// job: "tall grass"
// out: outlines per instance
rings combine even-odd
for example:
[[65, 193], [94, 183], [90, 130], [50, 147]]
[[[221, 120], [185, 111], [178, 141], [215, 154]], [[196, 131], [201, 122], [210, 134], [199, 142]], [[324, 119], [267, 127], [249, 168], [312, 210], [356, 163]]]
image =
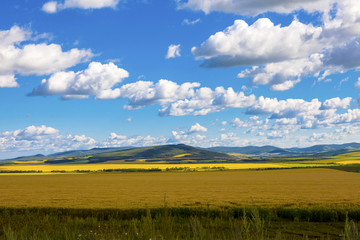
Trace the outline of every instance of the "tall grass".
[[[344, 221], [314, 222], [310, 219], [303, 221], [295, 215], [301, 209], [293, 210], [294, 216], [287, 218], [280, 217], [278, 209], [252, 208], [223, 208], [213, 209], [204, 207], [200, 208], [169, 208], [165, 206], [161, 209], [143, 209], [121, 210], [116, 209], [98, 210], [76, 209], [34, 208], [30, 209], [12, 209], [6, 208], [0, 209], [0, 239], [53, 239], [57, 240], [74, 239], [126, 239], [130, 240], [135, 239], [202, 239], [206, 240], [219, 239], [257, 240], [274, 239], [282, 240], [293, 239], [332, 239], [359, 240], [359, 226], [356, 220], [352, 219], [351, 210]], [[333, 217], [327, 220], [334, 220]]]

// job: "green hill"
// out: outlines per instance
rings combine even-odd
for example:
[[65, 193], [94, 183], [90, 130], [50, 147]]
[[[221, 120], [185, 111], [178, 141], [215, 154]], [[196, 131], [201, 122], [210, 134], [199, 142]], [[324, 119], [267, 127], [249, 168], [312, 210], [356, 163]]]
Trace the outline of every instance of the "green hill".
[[360, 150], [360, 143], [348, 143], [346, 144], [339, 144], [317, 145], [313, 146], [304, 148], [280, 148], [272, 146], [265, 146], [259, 147], [255, 146], [239, 147], [217, 147], [207, 148], [207, 150], [219, 152], [224, 153], [236, 153], [240, 154], [258, 156], [281, 157], [285, 157], [294, 156], [292, 157], [301, 156], [333, 156], [349, 152], [356, 151]]
[[201, 162], [224, 162], [233, 161], [234, 158], [226, 154], [196, 148], [182, 144], [176, 145], [168, 145], [145, 147], [126, 149], [97, 149], [97, 151], [89, 151], [94, 154], [86, 156], [82, 155], [76, 158], [77, 154], [71, 153], [71, 157], [67, 157], [67, 154], [62, 153], [58, 154], [52, 154], [57, 158], [50, 158], [45, 161], [46, 164], [66, 164], [89, 163], [155, 163], [164, 162], [168, 163]]
[[112, 152], [97, 154], [94, 155], [88, 159], [89, 163], [110, 162], [119, 161], [130, 162], [134, 162], [139, 160], [150, 163], [153, 162], [172, 162], [195, 161], [226, 161], [234, 159], [226, 154], [214, 152], [206, 150], [195, 148], [187, 145], [181, 144], [176, 145], [164, 145], [160, 146], [144, 147], [127, 150]]

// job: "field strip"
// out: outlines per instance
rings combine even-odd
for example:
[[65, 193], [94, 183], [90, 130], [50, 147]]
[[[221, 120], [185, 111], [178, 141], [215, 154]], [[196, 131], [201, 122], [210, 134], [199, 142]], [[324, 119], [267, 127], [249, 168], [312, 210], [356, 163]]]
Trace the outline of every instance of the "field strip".
[[41, 171], [44, 173], [49, 173], [52, 171], [63, 171], [70, 172], [78, 170], [79, 171], [97, 171], [107, 169], [159, 169], [164, 170], [168, 168], [189, 168], [193, 169], [210, 168], [225, 168], [231, 170], [258, 169], [288, 168], [290, 166], [280, 164], [264, 163], [233, 163], [235, 164], [228, 163], [224, 164], [220, 163], [209, 164], [203, 163], [205, 164], [68, 164], [64, 165], [60, 164], [48, 165], [16, 165], [0, 166], [0, 171]]

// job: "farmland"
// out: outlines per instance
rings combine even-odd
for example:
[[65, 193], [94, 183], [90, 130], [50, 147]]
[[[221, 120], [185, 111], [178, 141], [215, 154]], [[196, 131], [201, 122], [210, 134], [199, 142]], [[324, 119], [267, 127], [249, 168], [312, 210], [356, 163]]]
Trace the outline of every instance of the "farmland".
[[214, 168], [232, 170], [257, 169], [282, 168], [288, 168], [291, 164], [286, 165], [267, 163], [245, 163], [241, 164], [221, 163], [214, 163], [208, 164], [204, 163], [194, 164], [148, 164], [145, 163], [141, 164], [35, 164], [21, 164], [0, 166], [0, 171], [4, 172], [2, 173], [20, 171], [24, 172], [29, 171], [36, 172], [40, 171], [42, 173], [61, 172], [88, 171], [97, 171], [109, 169], [158, 169], [162, 170], [171, 169], [186, 169], [199, 171]]
[[[283, 169], [260, 171], [248, 170], [172, 172], [143, 172], [68, 174], [0, 175], [0, 228], [0, 239], [46, 239], [209, 239], [343, 239], [338, 236], [345, 236], [347, 231], [356, 236], [358, 229], [356, 222], [360, 220], [360, 174], [330, 169], [310, 168], [306, 169]], [[345, 222], [347, 212], [350, 220]]]
[[0, 204], [5, 207], [55, 207], [78, 208], [131, 208], [158, 207], [163, 205], [165, 195], [168, 205], [176, 207], [185, 206], [250, 206], [254, 205], [263, 206], [311, 206], [315, 205], [330, 206], [352, 206], [360, 204], [360, 174], [330, 169], [317, 169], [294, 169], [259, 171], [227, 171], [205, 172], [185, 172], [179, 173], [171, 172], [133, 173], [73, 174], [33, 175], [6, 176], [0, 175], [0, 193]]

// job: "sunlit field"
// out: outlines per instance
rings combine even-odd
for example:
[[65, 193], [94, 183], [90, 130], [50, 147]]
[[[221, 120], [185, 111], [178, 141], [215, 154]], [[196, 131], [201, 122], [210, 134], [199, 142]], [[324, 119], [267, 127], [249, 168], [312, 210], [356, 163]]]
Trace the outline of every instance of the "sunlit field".
[[16, 176], [0, 175], [0, 200], [1, 206], [10, 207], [55, 207], [78, 208], [131, 208], [158, 207], [164, 205], [164, 197], [169, 206], [177, 207], [182, 206], [251, 206], [255, 205], [266, 206], [307, 206], [311, 205], [332, 206], [350, 206], [360, 204], [360, 174], [328, 169], [284, 169], [280, 170], [250, 171], [180, 172], [122, 173], [43, 175], [20, 175]]
[[143, 163], [145, 164], [70, 164], [36, 165], [32, 164], [28, 165], [18, 164], [12, 165], [0, 166], [0, 171], [41, 171], [44, 173], [50, 173], [53, 171], [63, 171], [70, 172], [78, 170], [83, 171], [97, 171], [107, 169], [159, 169], [164, 170], [174, 168], [187, 168], [197, 170], [199, 171], [211, 168], [223, 168], [231, 170], [256, 169], [283, 168], [287, 168], [292, 164], [286, 165], [267, 163], [247, 163], [235, 164], [228, 163], [194, 164], [149, 164]]
[[290, 164], [292, 161], [296, 161], [296, 163], [301, 164], [360, 164], [360, 152], [352, 152], [348, 153], [342, 154], [336, 156], [322, 157], [315, 157], [295, 158], [291, 158]]

